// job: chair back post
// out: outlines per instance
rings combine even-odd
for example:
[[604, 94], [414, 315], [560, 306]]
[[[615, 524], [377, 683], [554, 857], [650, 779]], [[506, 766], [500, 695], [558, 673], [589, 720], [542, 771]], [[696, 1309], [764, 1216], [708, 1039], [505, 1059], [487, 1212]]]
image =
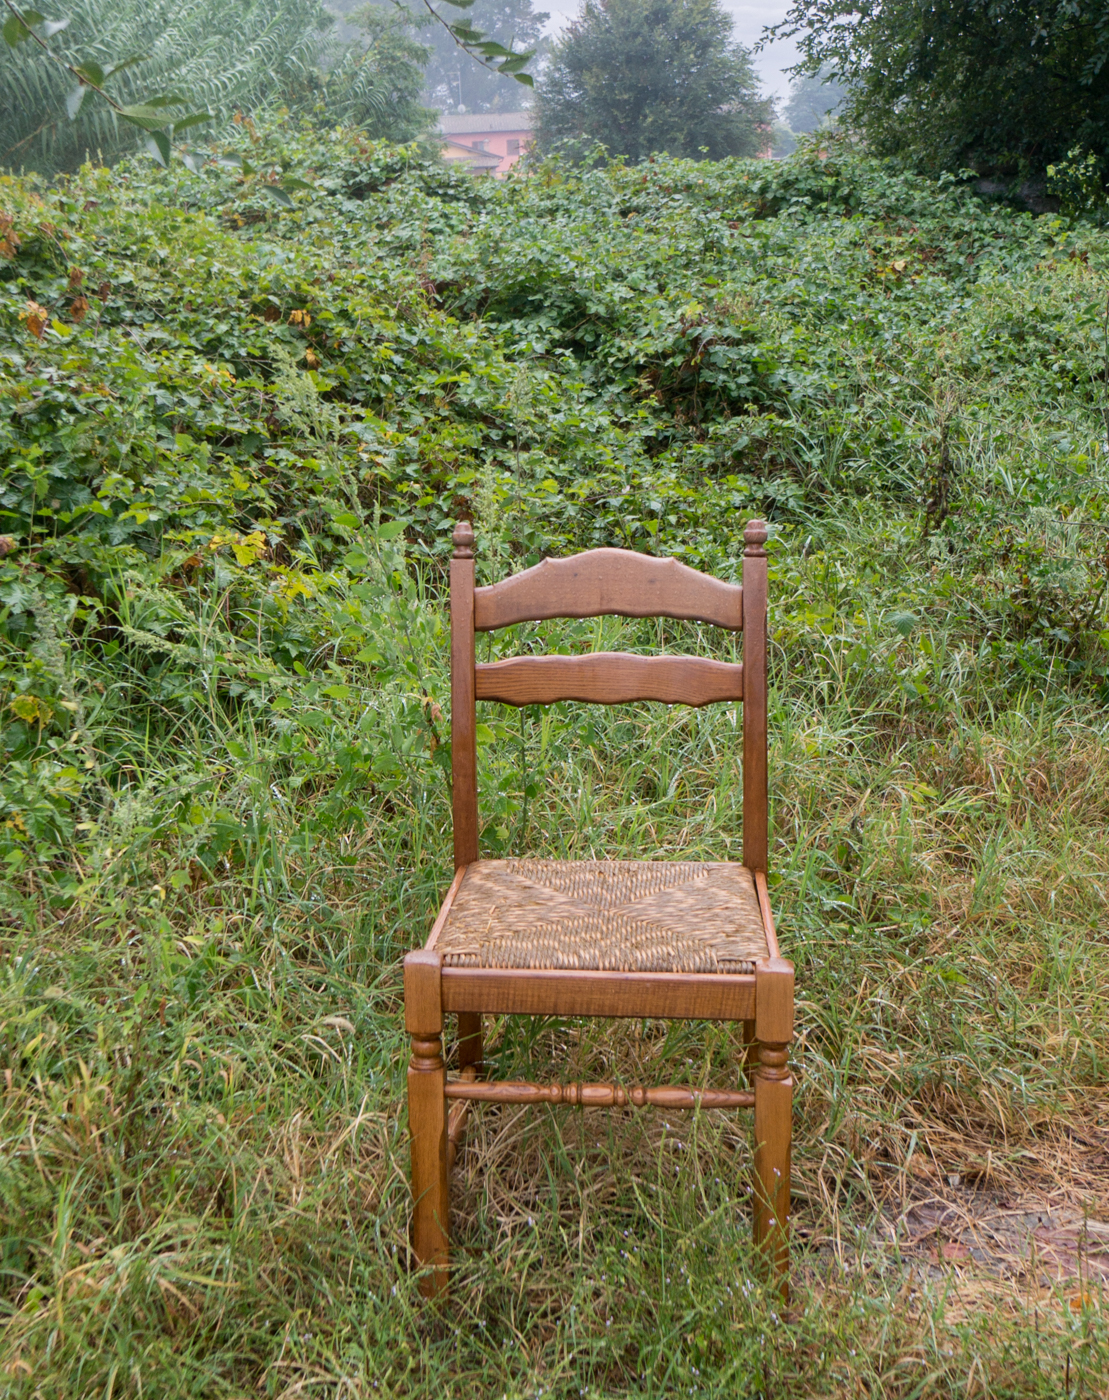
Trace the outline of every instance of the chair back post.
[[743, 864], [752, 870], [766, 872], [768, 868], [767, 704], [767, 668], [766, 664], [768, 567], [765, 546], [768, 532], [765, 520], [749, 520], [744, 532], [743, 583], [743, 656], [744, 680], [743, 725]]
[[475, 573], [473, 551], [475, 537], [470, 521], [459, 521], [452, 535], [454, 550], [450, 570], [451, 649], [451, 712], [453, 832], [455, 869], [478, 859], [478, 818], [476, 768], [475, 652], [474, 605]]

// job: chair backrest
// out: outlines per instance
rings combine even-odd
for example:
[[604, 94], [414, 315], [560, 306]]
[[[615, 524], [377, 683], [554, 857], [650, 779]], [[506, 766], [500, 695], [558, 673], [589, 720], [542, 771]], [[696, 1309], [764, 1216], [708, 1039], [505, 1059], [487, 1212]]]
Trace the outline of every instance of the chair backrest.
[[[768, 849], [766, 647], [767, 570], [765, 521], [751, 520], [745, 529], [742, 586], [729, 584], [692, 569], [673, 558], [658, 558], [612, 548], [596, 549], [562, 559], [550, 559], [492, 585], [475, 588], [472, 526], [466, 520], [456, 525], [450, 576], [453, 812], [455, 868], [478, 859], [478, 816], [476, 770], [476, 699], [494, 700], [516, 706], [567, 699], [614, 704], [643, 699], [698, 706], [724, 700], [743, 700], [743, 864], [766, 872]], [[487, 664], [475, 663], [475, 634], [526, 621], [608, 615], [636, 617], [662, 616], [703, 622], [743, 632], [743, 665], [696, 657], [604, 653], [518, 657]]]

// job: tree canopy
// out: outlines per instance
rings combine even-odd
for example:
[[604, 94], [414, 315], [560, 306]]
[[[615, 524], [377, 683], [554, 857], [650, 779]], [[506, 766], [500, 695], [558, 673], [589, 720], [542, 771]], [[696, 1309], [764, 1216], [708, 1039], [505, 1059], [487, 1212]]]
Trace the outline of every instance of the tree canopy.
[[847, 94], [846, 88], [832, 78], [826, 68], [816, 75], [802, 74], [795, 77], [791, 83], [788, 99], [783, 110], [783, 116], [791, 132], [806, 133], [814, 131], [821, 126], [825, 119], [841, 107]]
[[187, 95], [191, 104], [226, 113], [238, 106], [248, 109], [280, 86], [300, 80], [313, 68], [329, 20], [318, 0], [240, 0], [231, 4], [216, 0], [71, 0], [55, 18], [48, 44], [56, 59], [34, 43], [0, 44], [0, 88], [5, 96], [0, 112], [0, 164], [47, 173], [73, 168], [89, 156], [111, 158], [136, 144], [138, 128], [119, 121], [115, 110], [100, 100], [84, 100], [68, 107], [76, 81], [64, 64], [91, 66], [121, 103], [143, 102], [150, 91], [166, 87]]
[[[402, 13], [372, 2], [352, 12], [344, 28], [352, 41], [332, 41], [331, 52], [323, 55], [324, 63], [299, 78], [284, 94], [294, 108], [305, 108], [327, 122], [357, 126], [371, 137], [396, 141], [412, 141], [427, 132], [434, 114], [423, 105], [424, 69], [429, 50], [415, 40]], [[479, 66], [464, 55], [462, 61]]]
[[807, 70], [816, 74], [825, 64], [851, 88], [846, 112], [877, 153], [907, 157], [932, 170], [974, 167], [982, 173], [1035, 174], [1079, 147], [1105, 158], [1109, 149], [1109, 0], [938, 0], [925, 6], [916, 0], [797, 0], [775, 34], [799, 36]]
[[581, 11], [564, 36], [552, 45], [550, 64], [538, 83], [538, 144], [547, 150], [570, 138], [602, 142], [612, 153], [637, 161], [658, 152], [691, 157], [703, 152], [713, 159], [756, 154], [764, 140], [761, 130], [773, 119], [772, 103], [760, 97], [748, 52], [732, 39], [732, 21], [718, 0], [584, 0]]

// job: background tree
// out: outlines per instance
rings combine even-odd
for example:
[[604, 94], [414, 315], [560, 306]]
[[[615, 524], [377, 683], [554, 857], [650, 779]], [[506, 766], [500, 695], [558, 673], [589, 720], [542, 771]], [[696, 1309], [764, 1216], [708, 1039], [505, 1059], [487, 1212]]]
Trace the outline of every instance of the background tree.
[[657, 151], [694, 158], [706, 149], [710, 159], [756, 154], [766, 139], [763, 130], [773, 119], [773, 103], [760, 97], [748, 53], [732, 38], [732, 21], [718, 0], [584, 0], [581, 11], [564, 35], [551, 46], [551, 63], [538, 82], [538, 145], [548, 150], [562, 140], [583, 138], [604, 143], [612, 153], [637, 161]]
[[821, 126], [827, 117], [839, 109], [847, 95], [847, 89], [831, 77], [829, 68], [825, 67], [816, 75], [801, 74], [792, 79], [788, 98], [782, 113], [786, 123], [791, 131], [797, 133], [809, 133]]
[[[187, 96], [192, 105], [227, 114], [237, 106], [249, 109], [281, 85], [294, 83], [313, 70], [329, 20], [318, 0], [69, 0], [52, 19], [70, 21], [65, 28], [50, 35], [49, 47], [63, 62], [86, 66], [92, 63], [108, 74], [106, 90], [123, 104], [140, 102], [150, 91], [168, 89]], [[66, 105], [78, 86], [72, 74], [31, 41], [14, 46], [0, 45], [0, 164], [50, 174], [102, 155], [106, 160], [136, 145], [140, 130], [120, 120], [115, 109], [86, 92], [73, 119]], [[113, 76], [108, 70], [141, 55]]]
[[815, 75], [826, 64], [850, 89], [846, 117], [865, 133], [874, 151], [910, 158], [928, 170], [974, 167], [983, 173], [1037, 174], [1077, 146], [1104, 158], [1109, 152], [1109, 0], [939, 0], [924, 6], [916, 0], [796, 0], [785, 21], [771, 33], [799, 37], [807, 71]]
[[[434, 110], [515, 111], [527, 98], [506, 77], [531, 88], [534, 80], [525, 68], [547, 47], [541, 32], [550, 15], [532, 10], [531, 0], [389, 0], [372, 0], [368, 8], [363, 0], [323, 0], [335, 19], [337, 37], [358, 47], [364, 42], [359, 34], [355, 16], [376, 10], [402, 19], [410, 38], [424, 48], [424, 99]], [[461, 17], [445, 6], [464, 12]]]
[[[283, 96], [295, 107], [303, 107], [329, 124], [357, 126], [374, 138], [405, 142], [419, 138], [430, 128], [435, 116], [422, 102], [428, 49], [415, 39], [403, 13], [372, 2], [350, 12], [344, 23], [344, 35], [337, 34], [331, 44], [320, 53], [320, 66], [297, 79]], [[480, 66], [463, 53], [462, 60], [476, 68]], [[491, 74], [492, 81], [511, 87]]]

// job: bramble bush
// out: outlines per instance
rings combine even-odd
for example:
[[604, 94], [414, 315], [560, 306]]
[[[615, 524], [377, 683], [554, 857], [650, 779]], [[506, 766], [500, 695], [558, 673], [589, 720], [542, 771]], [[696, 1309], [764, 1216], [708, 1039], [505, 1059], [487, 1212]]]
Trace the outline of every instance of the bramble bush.
[[[911, 578], [903, 612], [930, 613], [1003, 684], [1026, 685], [1060, 667], [1079, 685], [1105, 686], [1105, 368], [1099, 284], [1100, 233], [981, 204], [954, 184], [897, 176], [843, 146], [772, 164], [655, 162], [582, 171], [547, 162], [526, 178], [483, 183], [444, 169], [417, 151], [275, 123], [241, 129], [251, 160], [158, 172], [143, 163], [85, 171], [51, 189], [4, 179], [2, 565], [7, 859], [58, 858], [93, 827], [156, 732], [246, 712], [266, 731], [291, 724], [282, 705], [347, 714], [352, 669], [372, 691], [386, 671], [409, 675], [412, 732], [423, 737], [430, 685], [394, 656], [397, 634], [365, 592], [368, 561], [391, 581], [390, 608], [413, 586], [436, 596], [449, 527], [461, 510], [477, 511], [485, 560], [533, 562], [545, 553], [606, 543], [671, 552], [711, 569], [734, 570], [744, 515], [763, 511], [811, 557], [846, 499], [920, 514], [929, 566]], [[277, 208], [260, 191], [282, 178], [308, 186]], [[936, 702], [923, 676], [906, 683], [916, 703]], [[113, 740], [102, 750], [90, 737], [112, 715]]]

